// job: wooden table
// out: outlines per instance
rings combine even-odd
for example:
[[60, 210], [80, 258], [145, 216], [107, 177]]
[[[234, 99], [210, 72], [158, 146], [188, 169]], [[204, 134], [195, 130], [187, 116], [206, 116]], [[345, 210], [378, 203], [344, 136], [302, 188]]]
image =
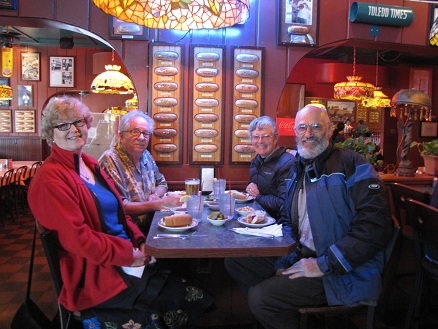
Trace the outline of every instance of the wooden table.
[[[19, 168], [19, 167], [26, 166], [28, 167], [28, 170], [32, 165], [34, 163], [38, 161], [13, 161], [13, 169], [15, 170]], [[1, 170], [0, 168], [0, 177], [2, 177], [5, 172], [9, 170], [10, 169], [6, 169], [2, 168]]]
[[[296, 245], [294, 240], [290, 236], [286, 236], [273, 238], [241, 235], [229, 229], [242, 226], [237, 221], [238, 216], [236, 212], [233, 220], [226, 222], [223, 226], [217, 227], [210, 224], [206, 218], [212, 212], [209, 208], [204, 206], [201, 222], [196, 227], [183, 233], [189, 234], [196, 230], [195, 236], [183, 240], [178, 238], [160, 239], [153, 239], [158, 233], [174, 233], [158, 226], [158, 222], [165, 216], [170, 214], [163, 212], [156, 212], [146, 241], [146, 252], [158, 258], [211, 258], [269, 256], [279, 256], [286, 255], [294, 251]], [[236, 208], [247, 205], [260, 210], [260, 206], [254, 202], [242, 204], [236, 203]]]
[[427, 174], [416, 174], [412, 177], [408, 176], [398, 176], [394, 174], [381, 174], [379, 175], [383, 182], [388, 185], [395, 182], [407, 185], [429, 185], [431, 186], [434, 178], [435, 177]]
[[[216, 227], [209, 223], [206, 218], [211, 212], [208, 207], [204, 206], [202, 220], [197, 227], [183, 233], [188, 234], [196, 232], [194, 236], [184, 240], [178, 238], [160, 239], [152, 238], [159, 233], [173, 233], [158, 227], [158, 222], [166, 213], [156, 211], [146, 242], [146, 252], [158, 258], [180, 258], [179, 262], [187, 269], [196, 274], [196, 278], [200, 281], [202, 286], [213, 295], [215, 300], [216, 310], [205, 315], [200, 319], [199, 326], [242, 325], [254, 324], [255, 320], [249, 309], [246, 297], [227, 273], [222, 258], [231, 257], [276, 256], [286, 255], [292, 252], [296, 245], [294, 240], [290, 237], [278, 237], [274, 238], [250, 236], [243, 236], [228, 229], [241, 226], [236, 220], [238, 215], [221, 227]], [[260, 209], [259, 204], [253, 203], [236, 204], [236, 208], [243, 206], [250, 206], [256, 209]]]

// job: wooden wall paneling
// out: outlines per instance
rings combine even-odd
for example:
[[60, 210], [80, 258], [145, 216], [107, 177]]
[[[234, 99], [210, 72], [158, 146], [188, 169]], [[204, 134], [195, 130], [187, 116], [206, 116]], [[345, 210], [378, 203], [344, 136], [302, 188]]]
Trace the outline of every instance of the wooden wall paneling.
[[0, 140], [0, 158], [11, 158], [14, 160], [19, 161], [32, 160], [39, 161], [43, 160], [43, 140], [38, 137], [2, 137]]
[[256, 154], [251, 144], [248, 132], [248, 128], [251, 121], [256, 118], [261, 116], [263, 69], [263, 58], [264, 48], [243, 48], [235, 47], [233, 52], [234, 64], [233, 102], [232, 111], [233, 115], [232, 136], [232, 155], [231, 157], [233, 162], [250, 162]]
[[149, 104], [148, 108], [150, 109], [152, 117], [156, 123], [154, 133], [151, 137], [151, 153], [157, 163], [182, 163], [182, 131], [183, 111], [182, 100], [183, 89], [182, 80], [183, 76], [182, 71], [182, 46], [174, 45], [163, 45], [151, 43], [150, 58], [150, 67]]
[[221, 47], [203, 46], [193, 46], [191, 53], [193, 57], [193, 80], [191, 93], [192, 95], [190, 126], [191, 148], [189, 155], [191, 163], [222, 163], [223, 151], [224, 137], [223, 130], [224, 106], [223, 102], [224, 54], [224, 49]]

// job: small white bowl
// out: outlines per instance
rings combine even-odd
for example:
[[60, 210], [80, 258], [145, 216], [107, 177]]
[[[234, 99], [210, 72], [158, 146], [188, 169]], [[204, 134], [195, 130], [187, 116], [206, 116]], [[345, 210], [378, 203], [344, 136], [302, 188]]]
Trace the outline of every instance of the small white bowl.
[[210, 223], [214, 226], [221, 226], [225, 224], [228, 220], [229, 219], [220, 220], [207, 218]]
[[213, 201], [209, 202], [207, 204], [209, 208], [213, 211], [219, 211], [219, 202]]
[[241, 216], [247, 216], [251, 211], [255, 211], [254, 210], [252, 207], [249, 207], [250, 208], [253, 210], [243, 211], [238, 209], [247, 208], [249, 208], [247, 207], [238, 207], [240, 208], [236, 208], [235, 211]]

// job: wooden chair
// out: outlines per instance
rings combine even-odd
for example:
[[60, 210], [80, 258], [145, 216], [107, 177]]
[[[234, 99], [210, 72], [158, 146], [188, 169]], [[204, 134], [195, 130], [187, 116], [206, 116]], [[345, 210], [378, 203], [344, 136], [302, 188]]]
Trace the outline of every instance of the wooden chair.
[[[55, 289], [56, 295], [59, 296], [63, 283], [61, 274], [60, 269], [58, 251], [61, 247], [58, 240], [57, 236], [53, 232], [45, 230], [40, 230], [40, 236], [50, 271], [52, 279], [53, 284]], [[60, 329], [66, 329], [81, 328], [82, 326], [81, 322], [74, 317], [80, 315], [67, 310], [58, 302], [58, 312], [60, 325]]]
[[429, 325], [433, 322], [437, 327], [438, 323], [438, 317], [429, 312], [427, 314], [428, 303], [424, 302], [424, 294], [431, 291], [430, 286], [424, 283], [438, 282], [438, 209], [427, 204], [411, 199], [407, 199], [407, 207], [408, 219], [414, 230], [416, 270], [417, 274], [415, 278], [412, 296], [405, 323], [404, 328], [418, 328], [420, 323]]
[[21, 166], [15, 170], [13, 182], [13, 185], [15, 197], [15, 202], [16, 204], [21, 206], [22, 213], [26, 215], [27, 197], [27, 188], [25, 184], [25, 180], [27, 179], [28, 175], [27, 170], [28, 172], [28, 167], [26, 166]]
[[24, 180], [26, 186], [28, 187], [38, 168], [42, 165], [42, 161], [37, 161], [33, 163], [29, 169], [28, 177]]
[[0, 220], [2, 225], [4, 225], [3, 218], [6, 213], [10, 213], [14, 221], [18, 216], [18, 210], [17, 205], [15, 201], [13, 181], [14, 179], [14, 171], [15, 170], [11, 169], [6, 171], [3, 175], [0, 180]]
[[[376, 300], [375, 303], [368, 305], [359, 304], [349, 305], [326, 306], [316, 307], [303, 307], [298, 309], [300, 316], [300, 329], [307, 329], [309, 326], [309, 316], [322, 318], [324, 322], [326, 317], [342, 317], [342, 321], [339, 325], [343, 328], [349, 328], [350, 316], [363, 311], [366, 307], [367, 312], [366, 321], [366, 329], [373, 329], [375, 320], [375, 312], [378, 302]], [[385, 250], [385, 267], [382, 275], [383, 281], [382, 295], [386, 293], [387, 273], [393, 271], [394, 265], [393, 258], [392, 260], [393, 251], [399, 247], [400, 228], [394, 227], [393, 235]]]

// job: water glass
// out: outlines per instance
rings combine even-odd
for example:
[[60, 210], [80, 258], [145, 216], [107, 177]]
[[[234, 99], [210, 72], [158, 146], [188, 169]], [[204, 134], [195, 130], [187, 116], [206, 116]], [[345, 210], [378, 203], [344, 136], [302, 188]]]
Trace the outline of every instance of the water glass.
[[197, 195], [199, 191], [200, 185], [200, 179], [198, 178], [187, 178], [189, 179], [185, 179], [185, 188], [187, 195]]
[[234, 217], [235, 203], [235, 197], [230, 195], [231, 194], [224, 193], [226, 194], [221, 194], [219, 197], [219, 209], [220, 211], [223, 215], [228, 217], [228, 219], [232, 219]]
[[226, 180], [224, 179], [215, 179], [217, 180], [213, 180], [213, 191], [214, 199], [217, 200], [218, 200], [220, 195], [224, 193], [226, 186]]
[[187, 202], [187, 210], [188, 214], [192, 216], [192, 219], [199, 221], [201, 221], [203, 208], [203, 203], [202, 196], [191, 195], [193, 196]]

